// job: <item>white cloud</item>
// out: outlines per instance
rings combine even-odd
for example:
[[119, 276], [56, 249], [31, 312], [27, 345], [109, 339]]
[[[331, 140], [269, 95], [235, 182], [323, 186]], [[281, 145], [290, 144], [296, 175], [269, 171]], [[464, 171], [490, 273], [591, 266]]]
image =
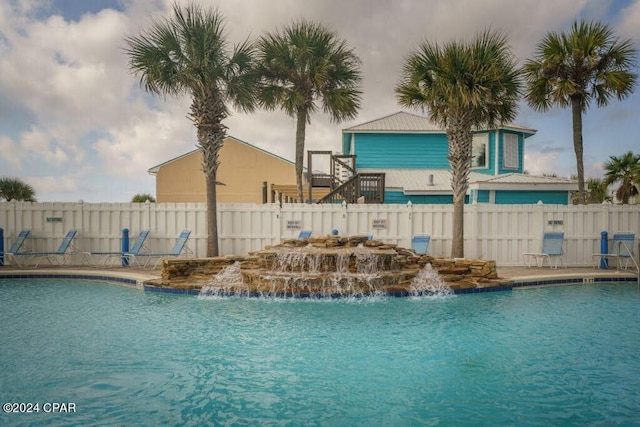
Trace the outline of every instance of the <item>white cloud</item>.
[[30, 131], [22, 133], [21, 136], [20, 143], [23, 148], [29, 151], [38, 152], [44, 152], [48, 151], [49, 147], [49, 138], [43, 132], [33, 128]]
[[566, 171], [563, 171], [557, 161], [557, 153], [551, 152], [542, 153], [540, 152], [534, 152], [532, 153], [525, 153], [524, 160], [525, 170], [532, 175], [555, 174], [559, 176], [567, 176]]
[[30, 22], [15, 30], [9, 41], [12, 47], [11, 51], [0, 59], [3, 72], [0, 76], [0, 85], [7, 96], [19, 102], [46, 126], [57, 126], [65, 130], [69, 137], [77, 137], [95, 128], [119, 118], [118, 110], [128, 95], [129, 86], [123, 83], [132, 80], [126, 69], [126, 60], [122, 52], [122, 35], [126, 28], [126, 17], [114, 11], [104, 11], [97, 15], [87, 15], [79, 22], [67, 22], [57, 15], [41, 22]]
[[[109, 178], [114, 171], [135, 183], [146, 182], [148, 168], [195, 148], [195, 129], [188, 119], [189, 99], [151, 97], [143, 93], [136, 77], [129, 72], [124, 48], [124, 36], [136, 34], [147, 27], [152, 19], [162, 19], [170, 12], [172, 0], [123, 0], [124, 13], [113, 10], [82, 14], [79, 20], [72, 21], [53, 15], [35, 19], [51, 6], [46, 1], [21, 0], [0, 3], [0, 110], [11, 112], [11, 120], [0, 118], [0, 148], [4, 154], [0, 163], [9, 173], [23, 175], [36, 186], [38, 193], [67, 194], [75, 200], [91, 198], [85, 192], [123, 193]], [[302, 17], [327, 24], [348, 41], [363, 61], [363, 107], [358, 118], [347, 123], [335, 124], [323, 113], [314, 114], [307, 129], [306, 149], [340, 151], [341, 129], [400, 110], [394, 92], [405, 56], [426, 39], [441, 41], [468, 36], [487, 27], [506, 31], [517, 58], [523, 59], [532, 54], [536, 44], [548, 30], [564, 30], [575, 18], [604, 17], [614, 2], [607, 0], [481, 0], [386, 1], [354, 0], [274, 0], [222, 0], [216, 4], [225, 17], [230, 41], [234, 43], [286, 25]], [[251, 114], [235, 113], [225, 121], [230, 134], [290, 160], [294, 158], [295, 122], [282, 111], [258, 112]], [[597, 161], [633, 148], [626, 139], [609, 136], [620, 129], [620, 123], [633, 123], [634, 115], [624, 115], [638, 110], [637, 96], [624, 103], [624, 111], [610, 108], [605, 121], [590, 109], [584, 129], [597, 128], [585, 134], [585, 169], [597, 173]], [[570, 138], [570, 120], [542, 122], [537, 115], [535, 122], [523, 124], [539, 129], [539, 137], [551, 140], [549, 146], [565, 148], [562, 152], [547, 153], [526, 150], [526, 168], [532, 172], [553, 172], [568, 176], [575, 167]], [[616, 28], [623, 35], [640, 40], [640, 1], [636, 0], [620, 13], [621, 21]], [[617, 141], [616, 152], [601, 154], [609, 146], [609, 139]], [[549, 132], [555, 126], [564, 126], [565, 132]]]
[[604, 169], [602, 161], [596, 161], [594, 162], [586, 162], [584, 165], [584, 169], [585, 179], [592, 178], [602, 178], [604, 175]]
[[16, 171], [22, 171], [22, 152], [17, 144], [10, 138], [0, 135], [0, 152], [2, 153], [2, 157], [0, 159], [0, 163], [5, 162], [9, 164]]
[[164, 106], [165, 110], [149, 110], [141, 104], [132, 109], [133, 114], [127, 122], [116, 128], [110, 129], [109, 134], [96, 142], [92, 147], [97, 151], [107, 170], [116, 168], [123, 174], [132, 176], [139, 175], [141, 171], [146, 172], [150, 167], [191, 150], [195, 148], [196, 133], [195, 128], [189, 120], [185, 117], [188, 110], [188, 100], [184, 99], [173, 99]]
[[636, 43], [640, 42], [640, 0], [635, 0], [634, 2], [624, 9], [621, 13], [621, 21], [618, 27], [622, 36], [634, 39]]

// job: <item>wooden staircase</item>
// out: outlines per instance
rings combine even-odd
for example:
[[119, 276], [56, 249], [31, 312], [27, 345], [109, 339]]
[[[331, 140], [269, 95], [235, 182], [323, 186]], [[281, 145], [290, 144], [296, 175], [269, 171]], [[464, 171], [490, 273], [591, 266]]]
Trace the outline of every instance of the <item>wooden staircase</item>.
[[[349, 204], [362, 203], [384, 203], [384, 190], [385, 186], [384, 173], [358, 173], [356, 169], [356, 155], [336, 155], [329, 151], [308, 151], [308, 170], [307, 174], [309, 200], [316, 200], [316, 203], [341, 203], [345, 202]], [[320, 155], [329, 157], [330, 174], [314, 172], [313, 163]], [[313, 198], [314, 189], [327, 188], [329, 193], [318, 199]]]

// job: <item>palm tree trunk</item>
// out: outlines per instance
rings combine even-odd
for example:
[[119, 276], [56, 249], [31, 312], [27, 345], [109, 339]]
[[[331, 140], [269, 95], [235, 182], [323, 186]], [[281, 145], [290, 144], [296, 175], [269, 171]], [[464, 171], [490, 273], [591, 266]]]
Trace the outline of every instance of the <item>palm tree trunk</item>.
[[472, 140], [473, 136], [470, 123], [466, 123], [466, 119], [459, 119], [450, 126], [447, 130], [447, 137], [449, 141], [449, 161], [451, 166], [453, 199], [452, 250], [451, 255], [452, 258], [464, 258], [464, 213], [465, 197], [468, 187], [468, 177], [470, 172], [471, 162], [471, 154]]
[[208, 235], [207, 236], [207, 257], [214, 257], [219, 255], [218, 239], [217, 220], [217, 204], [216, 181], [215, 173], [213, 176], [206, 176], [207, 224]]
[[[224, 134], [212, 136], [211, 138], [207, 138], [210, 142], [206, 144], [199, 144], [203, 153], [203, 170], [205, 174], [206, 181], [207, 225], [207, 257], [214, 257], [219, 255], [217, 221], [217, 197], [216, 186], [217, 180], [218, 154], [223, 144]], [[199, 137], [200, 140], [200, 131], [198, 131]]]
[[201, 97], [195, 95], [192, 103], [190, 115], [197, 129], [198, 146], [202, 151], [203, 157], [202, 168], [206, 178], [207, 218], [207, 257], [219, 256], [217, 221], [217, 209], [216, 180], [219, 152], [223, 145], [227, 127], [222, 124], [223, 119], [228, 115], [225, 105], [214, 92], [205, 94]]
[[297, 123], [296, 124], [296, 137], [295, 160], [296, 182], [298, 203], [304, 203], [302, 176], [303, 178], [303, 169], [304, 153], [305, 137], [307, 118], [308, 114], [306, 110], [298, 110], [296, 114]]
[[578, 192], [581, 203], [586, 204], [585, 185], [584, 173], [583, 154], [582, 122], [582, 114], [583, 108], [582, 103], [582, 99], [579, 95], [571, 97], [572, 118], [573, 136], [573, 142], [577, 165], [578, 186], [579, 184]]

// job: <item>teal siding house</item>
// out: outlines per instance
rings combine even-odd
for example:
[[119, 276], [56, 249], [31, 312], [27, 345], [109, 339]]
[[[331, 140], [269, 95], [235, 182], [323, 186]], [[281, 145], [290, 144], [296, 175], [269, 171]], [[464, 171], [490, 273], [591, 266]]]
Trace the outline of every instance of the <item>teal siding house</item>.
[[[356, 156], [356, 168], [359, 173], [385, 173], [384, 203], [442, 204], [453, 203], [450, 167], [448, 160], [448, 143], [445, 131], [428, 118], [404, 112], [400, 112], [381, 118], [342, 130], [342, 154]], [[472, 155], [472, 167], [469, 179], [468, 203], [517, 204], [534, 204], [540, 201], [545, 204], [570, 204], [570, 191], [577, 191], [577, 181], [559, 178], [524, 175], [524, 152], [527, 139], [535, 134], [536, 130], [510, 124], [494, 129], [485, 129], [474, 132]]]

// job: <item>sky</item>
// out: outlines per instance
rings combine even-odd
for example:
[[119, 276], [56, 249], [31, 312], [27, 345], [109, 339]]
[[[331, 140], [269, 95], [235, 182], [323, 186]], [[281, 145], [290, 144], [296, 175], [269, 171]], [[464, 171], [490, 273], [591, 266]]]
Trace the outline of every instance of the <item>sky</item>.
[[[155, 179], [147, 169], [195, 149], [196, 129], [187, 117], [190, 98], [151, 96], [141, 88], [139, 79], [129, 71], [124, 38], [144, 32], [152, 20], [170, 16], [171, 0], [1, 0], [0, 5], [0, 177], [16, 177], [34, 186], [38, 202], [128, 202], [137, 193], [155, 194]], [[421, 111], [400, 108], [394, 92], [405, 59], [422, 43], [467, 39], [488, 28], [502, 31], [508, 36], [513, 53], [520, 63], [533, 55], [537, 44], [548, 31], [565, 31], [576, 19], [599, 20], [611, 26], [618, 37], [630, 39], [640, 47], [640, 0], [200, 0], [203, 6], [217, 7], [224, 17], [229, 41], [234, 44], [274, 31], [302, 18], [326, 25], [347, 41], [362, 61], [362, 106], [356, 119], [336, 124], [321, 112], [315, 114], [307, 128], [306, 149], [340, 151], [341, 130], [400, 111], [427, 114]], [[640, 86], [624, 101], [613, 100], [606, 108], [591, 107], [585, 115], [583, 125], [585, 177], [602, 177], [602, 165], [612, 156], [620, 156], [629, 150], [640, 154]], [[565, 178], [576, 173], [570, 110], [557, 108], [544, 113], [535, 112], [521, 101], [515, 123], [538, 130], [536, 135], [525, 141], [525, 169], [532, 174], [554, 173]], [[233, 112], [225, 121], [230, 135], [290, 160], [294, 159], [295, 121], [282, 111]]]

